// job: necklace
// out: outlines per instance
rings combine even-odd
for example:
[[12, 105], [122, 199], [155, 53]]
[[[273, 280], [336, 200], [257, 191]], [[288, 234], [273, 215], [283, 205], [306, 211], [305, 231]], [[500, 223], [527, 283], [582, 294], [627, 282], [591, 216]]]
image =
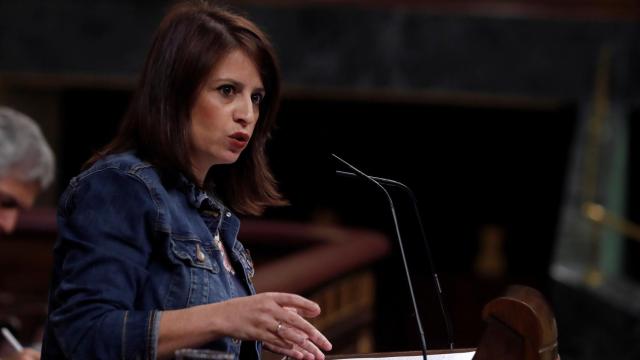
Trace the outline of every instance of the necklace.
[[232, 266], [228, 255], [222, 242], [218, 231], [216, 231], [216, 233], [214, 237], [214, 242], [215, 246], [219, 249], [222, 255], [224, 268], [229, 272], [235, 275], [235, 271]]

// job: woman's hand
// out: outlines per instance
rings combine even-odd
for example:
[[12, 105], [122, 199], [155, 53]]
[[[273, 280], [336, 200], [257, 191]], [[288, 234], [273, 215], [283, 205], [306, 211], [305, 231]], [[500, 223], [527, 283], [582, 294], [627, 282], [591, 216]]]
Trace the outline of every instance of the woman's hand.
[[321, 310], [316, 303], [297, 295], [285, 293], [263, 293], [257, 295], [233, 299], [226, 302], [225, 306], [229, 315], [224, 326], [228, 332], [229, 336], [245, 340], [259, 340], [263, 341], [267, 349], [298, 359], [325, 359], [322, 350], [327, 351], [331, 349], [332, 345], [319, 331], [303, 318], [311, 318], [319, 315]]
[[316, 303], [297, 295], [285, 293], [263, 293], [257, 295], [235, 298], [225, 301], [183, 309], [164, 311], [160, 319], [157, 356], [162, 359], [171, 357], [176, 349], [201, 346], [215, 339], [225, 336], [243, 340], [258, 340], [263, 342], [267, 349], [298, 359], [324, 360], [323, 352], [331, 349], [332, 345], [318, 330], [305, 319], [314, 317], [320, 314], [320, 308]]
[[[300, 359], [307, 359], [311, 360], [315, 359], [315, 355], [311, 352], [299, 346], [294, 344], [293, 348], [283, 348], [274, 344], [267, 342], [263, 342], [264, 346], [270, 351], [284, 355], [288, 357]], [[284, 325], [280, 324], [280, 328], [275, 332], [278, 333], [281, 331], [294, 331], [296, 330], [285, 328]], [[288, 310], [293, 312], [297, 314], [297, 309], [290, 307], [284, 307]]]

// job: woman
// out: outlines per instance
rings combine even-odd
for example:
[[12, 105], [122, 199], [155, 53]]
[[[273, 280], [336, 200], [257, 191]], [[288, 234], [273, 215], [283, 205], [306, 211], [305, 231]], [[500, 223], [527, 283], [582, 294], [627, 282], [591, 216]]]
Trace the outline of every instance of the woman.
[[303, 318], [319, 315], [318, 305], [297, 295], [278, 293], [256, 294], [252, 284], [253, 268], [250, 257], [236, 238], [240, 222], [234, 213], [257, 215], [267, 206], [284, 204], [265, 160], [264, 147], [273, 124], [279, 96], [279, 76], [273, 49], [263, 33], [249, 20], [200, 2], [179, 4], [170, 10], [157, 31], [131, 105], [117, 138], [89, 162], [89, 168], [72, 180], [60, 200], [58, 219], [60, 236], [54, 250], [54, 268], [43, 354], [44, 358], [154, 359], [171, 357], [179, 348], [205, 347], [230, 352], [244, 358], [259, 358], [262, 343], [270, 350], [295, 358], [322, 359], [331, 346], [327, 339]]

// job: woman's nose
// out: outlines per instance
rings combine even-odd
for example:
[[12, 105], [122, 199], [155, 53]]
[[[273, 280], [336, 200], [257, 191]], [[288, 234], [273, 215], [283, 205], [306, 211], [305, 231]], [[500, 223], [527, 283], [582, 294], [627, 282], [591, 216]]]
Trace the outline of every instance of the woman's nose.
[[234, 117], [236, 122], [240, 122], [244, 126], [249, 124], [255, 122], [257, 115], [256, 107], [252, 100], [250, 96], [246, 98], [244, 97], [238, 100], [238, 104], [236, 108], [235, 115]]

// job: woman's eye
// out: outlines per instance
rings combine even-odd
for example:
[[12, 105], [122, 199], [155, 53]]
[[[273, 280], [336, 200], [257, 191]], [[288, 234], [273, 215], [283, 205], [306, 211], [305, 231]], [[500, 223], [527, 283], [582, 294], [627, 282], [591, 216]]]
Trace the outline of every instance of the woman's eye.
[[223, 85], [218, 88], [218, 89], [220, 93], [224, 96], [230, 96], [234, 94], [235, 90], [233, 86], [229, 85]]
[[253, 94], [251, 98], [253, 103], [256, 105], [259, 105], [262, 101], [264, 97], [264, 95], [262, 94]]

